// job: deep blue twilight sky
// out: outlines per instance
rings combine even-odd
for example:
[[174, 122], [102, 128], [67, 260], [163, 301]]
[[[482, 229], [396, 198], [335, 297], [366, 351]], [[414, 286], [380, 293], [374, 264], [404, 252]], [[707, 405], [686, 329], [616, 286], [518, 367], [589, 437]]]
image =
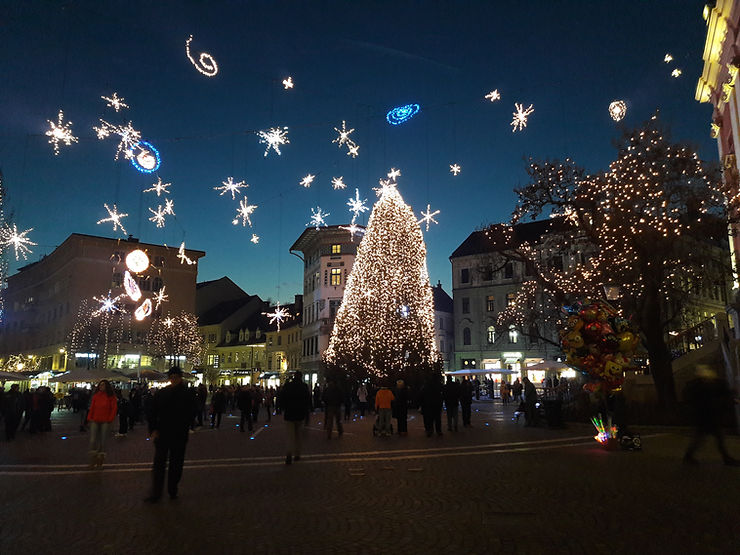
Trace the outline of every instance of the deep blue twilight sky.
[[[508, 219], [515, 202], [513, 187], [526, 183], [525, 158], [572, 158], [594, 171], [605, 168], [614, 154], [612, 141], [620, 132], [606, 111], [611, 100], [623, 99], [628, 103], [627, 126], [638, 125], [659, 109], [674, 138], [694, 143], [703, 158], [714, 160], [717, 149], [709, 135], [710, 107], [694, 102], [695, 83], [701, 71], [705, 28], [700, 1], [387, 1], [213, 1], [209, 2], [13, 1], [0, 2], [0, 161], [7, 193], [5, 208], [37, 244], [28, 262], [50, 252], [72, 232], [119, 237], [110, 224], [96, 225], [106, 215], [102, 203], [117, 203], [128, 232], [145, 241], [204, 250], [198, 280], [228, 276], [248, 292], [288, 303], [302, 288], [302, 263], [287, 251], [304, 229], [316, 205], [329, 214], [327, 224], [347, 224], [351, 217], [345, 204], [357, 187], [370, 206], [376, 197], [372, 189], [392, 166], [403, 170], [398, 189], [417, 214], [430, 203], [440, 223], [426, 232], [430, 278], [451, 292], [449, 255], [476, 227]], [[114, 162], [117, 139], [97, 140], [91, 127], [102, 117], [112, 122], [131, 121], [162, 153], [159, 177], [170, 183], [176, 215], [160, 230], [147, 218], [158, 197], [144, 192], [157, 178], [137, 172], [125, 158]], [[252, 216], [253, 229], [231, 225], [239, 203], [212, 190], [229, 176], [248, 182], [248, 201], [259, 206]], [[55, 157], [44, 133], [61, 108], [81, 140]], [[264, 158], [255, 130], [288, 125], [290, 144]], [[192, 52], [209, 51], [220, 67], [214, 79], [199, 74], [186, 57], [185, 40], [193, 34]], [[384, 117], [390, 107], [419, 102], [422, 110], [405, 125], [389, 126]], [[331, 142], [344, 118], [361, 150], [355, 160]], [[535, 109], [524, 132], [512, 133], [510, 124], [515, 101]], [[99, 98], [116, 92], [131, 106], [118, 115]], [[343, 175], [347, 190], [333, 191], [330, 179]], [[492, 104], [482, 97], [492, 89], [499, 89], [502, 99]], [[318, 176], [310, 189], [298, 185], [307, 172]], [[296, 87], [286, 91], [279, 82], [290, 74]], [[453, 162], [463, 167], [457, 178], [448, 171]], [[27, 262], [11, 259], [11, 273]], [[677, 80], [669, 75], [675, 66], [684, 72]], [[262, 238], [257, 246], [249, 241], [253, 231]], [[668, 51], [676, 58], [670, 65], [662, 61]]]

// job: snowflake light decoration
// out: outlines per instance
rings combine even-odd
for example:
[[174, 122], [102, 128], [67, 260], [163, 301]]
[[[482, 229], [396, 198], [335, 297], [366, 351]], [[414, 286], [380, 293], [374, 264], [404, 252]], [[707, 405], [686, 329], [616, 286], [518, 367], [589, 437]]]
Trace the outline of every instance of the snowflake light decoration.
[[141, 139], [141, 133], [137, 130], [133, 128], [131, 120], [125, 126], [112, 124], [100, 118], [101, 123], [100, 127], [93, 127], [97, 134], [98, 139], [104, 139], [113, 134], [118, 135], [120, 139], [117, 149], [115, 160], [118, 160], [121, 153], [124, 153], [125, 158], [130, 159], [134, 157], [134, 151]]
[[356, 189], [356, 193], [354, 198], [350, 198], [346, 204], [350, 207], [349, 211], [353, 213], [352, 223], [354, 223], [358, 215], [369, 210], [369, 209], [365, 204], [367, 201], [367, 199], [360, 199], [359, 195], [359, 191], [360, 190]]
[[343, 181], [343, 176], [339, 176], [341, 177], [333, 177], [332, 180], [332, 186], [334, 190], [346, 189], [346, 185]]
[[116, 231], [119, 227], [124, 235], [128, 235], [126, 230], [121, 222], [121, 219], [129, 215], [126, 213], [118, 213], [116, 204], [113, 205], [113, 209], [109, 208], [107, 204], [104, 203], [104, 208], [108, 211], [109, 217], [97, 221], [97, 224], [100, 224], [109, 221], [113, 223], [113, 231]]
[[267, 145], [263, 156], [267, 156], [271, 148], [279, 155], [281, 156], [280, 145], [289, 144], [290, 142], [288, 136], [288, 127], [277, 128], [270, 128], [266, 131], [260, 131], [256, 133], [260, 138], [260, 144], [265, 144]]
[[269, 317], [270, 319], [269, 323], [272, 324], [277, 322], [277, 330], [279, 333], [281, 322], [283, 321], [291, 316], [288, 310], [280, 307], [280, 303], [278, 302], [274, 311], [270, 313], [264, 311], [262, 314]]
[[107, 107], [111, 107], [118, 113], [121, 109], [130, 107], [124, 102], [124, 98], [119, 98], [117, 94], [118, 93], [114, 92], [111, 97], [101, 96], [101, 98], [107, 102]]
[[496, 89], [485, 95], [485, 98], [493, 102], [500, 99], [501, 97], [500, 92]]
[[349, 146], [348, 150], [347, 155], [351, 155], [354, 158], [358, 157], [359, 145], [354, 144], [350, 146]]
[[185, 250], [185, 244], [186, 243], [182, 242], [179, 248], [177, 258], [179, 258], [181, 264], [186, 264], [191, 265], [195, 264], [195, 261], [191, 259], [186, 255]]
[[664, 57], [664, 61], [665, 63], [669, 63], [673, 60], [673, 56], [669, 53], [667, 53]]
[[532, 104], [526, 109], [523, 108], [523, 104], [515, 103], [516, 112], [513, 113], [513, 119], [511, 123], [512, 127], [512, 132], [516, 132], [517, 130], [521, 130], [527, 126], [527, 122], [528, 116], [534, 112], [533, 106]]
[[676, 68], [671, 72], [671, 76], [675, 78], [677, 78], [682, 74], [682, 70], [678, 68]]
[[163, 324], [169, 328], [170, 327], [175, 323], [174, 319], [169, 316], [163, 320]]
[[294, 86], [294, 84], [291, 76], [288, 76], [287, 78], [282, 81], [285, 90], [292, 89]]
[[400, 170], [395, 168], [391, 168], [390, 172], [386, 175], [391, 180], [396, 181], [397, 177], [401, 176], [401, 172]]
[[378, 197], [383, 197], [384, 195], [393, 193], [396, 189], [397, 185], [396, 182], [389, 179], [385, 180], [380, 178], [379, 183], [380, 187], [373, 188], [373, 189]]
[[111, 290], [110, 289], [106, 297], [100, 296], [94, 296], [92, 299], [100, 303], [100, 306], [92, 312], [92, 316], [95, 317], [105, 313], [121, 312], [125, 313], [124, 309], [116, 304], [118, 300], [125, 296], [121, 294], [111, 298]]
[[186, 55], [193, 65], [200, 73], [209, 77], [215, 76], [218, 72], [218, 66], [214, 58], [209, 53], [205, 52], [200, 53], [197, 62], [191, 54], [190, 49], [190, 44], [193, 39], [191, 34], [186, 41]]
[[0, 243], [4, 246], [13, 246], [16, 260], [19, 260], [19, 256], [22, 256], [25, 261], [27, 258], [27, 254], [31, 252], [27, 245], [38, 245], [25, 236], [33, 230], [33, 228], [19, 232], [15, 223], [11, 226], [6, 224], [0, 232]]
[[67, 146], [78, 142], [78, 137], [74, 136], [71, 129], [72, 123], [71, 121], [64, 122], [63, 110], [59, 110], [57, 122], [55, 123], [50, 120], [47, 120], [50, 126], [49, 130], [45, 131], [45, 135], [49, 137], [49, 144], [53, 145], [55, 155], [59, 155], [59, 146], [60, 142]]
[[316, 176], [309, 173], [299, 182], [300, 185], [306, 188], [310, 188], [310, 187], [314, 180]]
[[251, 228], [252, 224], [250, 216], [258, 206], [256, 205], [249, 205], [246, 195], [243, 200], [240, 201], [240, 205], [238, 210], [236, 218], [232, 221], [233, 225], [237, 225], [239, 222], [240, 217], [242, 221], [242, 226], [246, 226], [247, 222]]
[[135, 310], [134, 315], [136, 320], [140, 321], [151, 315], [152, 311], [152, 300], [148, 298]]
[[461, 166], [456, 163], [449, 166], [450, 168], [450, 172], [455, 176], [457, 176], [461, 171]]
[[363, 227], [357, 225], [353, 222], [348, 226], [339, 226], [339, 229], [345, 230], [350, 233], [351, 241], [353, 242], [355, 235], [364, 235], [365, 231]]
[[312, 207], [311, 210], [312, 214], [310, 222], [305, 225], [308, 226], [314, 226], [318, 230], [322, 226], [326, 227], [325, 217], [329, 216], [331, 213], [323, 213], [320, 207], [317, 206], [316, 212]]
[[162, 193], [170, 193], [169, 189], [168, 189], [171, 185], [171, 183], [162, 183], [161, 178], [158, 178], [158, 182], [152, 185], [152, 187], [143, 190], [144, 193], [149, 192], [156, 192], [158, 198]]
[[419, 223], [426, 222], [426, 231], [429, 231], [430, 222], [431, 223], [439, 224], [434, 218], [434, 216], [440, 213], [440, 209], [432, 212], [430, 208], [430, 204], [428, 204], [426, 213], [422, 211], [421, 214], [423, 217], [417, 222]]
[[147, 219], [155, 223], [156, 227], [161, 228], [165, 226], [165, 217], [166, 213], [162, 206], [163, 205], [158, 205], [157, 209], [156, 211], [151, 208], [147, 209], [154, 215], [150, 217]]
[[166, 198], [165, 201], [164, 213], [170, 215], [175, 216], [174, 209], [174, 201], [171, 200]]
[[235, 194], [240, 194], [240, 188], [250, 187], [245, 181], [234, 182], [234, 177], [228, 177], [226, 181], [222, 182], [222, 186], [213, 187], [214, 190], [220, 190], [221, 192], [219, 196], [222, 196], [228, 192], [232, 193], [232, 200], [235, 200]]
[[608, 110], [611, 117], [614, 121], [620, 121], [626, 116], [627, 106], [625, 102], [621, 100], [616, 100], [610, 103]]
[[257, 235], [253, 233], [251, 238], [250, 241], [254, 244], [258, 244], [260, 239], [261, 238]]
[[339, 148], [346, 144], [355, 144], [353, 140], [349, 137], [355, 130], [354, 128], [347, 130], [346, 126], [346, 122], [347, 121], [343, 120], [341, 129], [334, 127], [334, 129], [338, 134], [337, 138], [331, 141], [337, 144]]
[[161, 304], [168, 301], [168, 295], [165, 294], [165, 290], [166, 286], [161, 286], [163, 287], [152, 296], [155, 302], [155, 310], [158, 309]]

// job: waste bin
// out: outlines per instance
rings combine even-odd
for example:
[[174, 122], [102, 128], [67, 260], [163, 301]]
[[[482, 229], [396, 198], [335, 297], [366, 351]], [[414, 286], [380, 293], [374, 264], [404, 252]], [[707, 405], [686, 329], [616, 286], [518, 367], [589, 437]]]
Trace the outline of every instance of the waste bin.
[[564, 428], [564, 423], [562, 413], [562, 399], [547, 399], [543, 401], [546, 421], [549, 428]]

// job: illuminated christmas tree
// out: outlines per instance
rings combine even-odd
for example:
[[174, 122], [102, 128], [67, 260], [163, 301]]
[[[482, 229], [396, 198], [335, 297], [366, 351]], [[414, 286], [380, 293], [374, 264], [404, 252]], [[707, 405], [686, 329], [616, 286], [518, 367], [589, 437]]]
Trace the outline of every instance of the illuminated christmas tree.
[[347, 283], [342, 304], [338, 310], [328, 349], [323, 356], [328, 371], [356, 377], [399, 378], [413, 379], [440, 369], [440, 359], [435, 340], [433, 297], [426, 266], [426, 249], [421, 230], [412, 209], [404, 202], [393, 180], [381, 180], [381, 187], [377, 190], [379, 198], [374, 207]]
[[172, 316], [168, 313], [165, 317], [156, 318], [152, 322], [146, 341], [149, 354], [158, 357], [163, 357], [171, 364], [176, 364], [179, 356], [184, 356], [186, 361], [194, 365], [199, 364], [203, 351], [203, 340], [199, 331], [197, 317], [191, 313], [181, 311], [178, 315]]

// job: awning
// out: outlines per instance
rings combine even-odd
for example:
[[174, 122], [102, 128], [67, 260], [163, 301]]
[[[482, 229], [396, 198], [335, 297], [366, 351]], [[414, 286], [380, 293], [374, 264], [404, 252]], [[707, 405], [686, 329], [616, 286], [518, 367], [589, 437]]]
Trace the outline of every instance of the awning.
[[48, 380], [51, 383], [89, 383], [97, 382], [101, 380], [105, 380], [123, 382], [129, 382], [130, 378], [118, 372], [107, 370], [81, 369], [74, 369]]
[[265, 372], [261, 374], [260, 373], [259, 379], [266, 379], [278, 377], [280, 376], [280, 372]]
[[546, 361], [530, 366], [523, 367], [522, 370], [532, 370], [539, 371], [544, 370], [559, 371], [566, 370], [571, 368], [570, 366], [564, 363], [555, 361]]
[[0, 371], [0, 380], [5, 381], [26, 381], [31, 379], [30, 375], [3, 371]]

